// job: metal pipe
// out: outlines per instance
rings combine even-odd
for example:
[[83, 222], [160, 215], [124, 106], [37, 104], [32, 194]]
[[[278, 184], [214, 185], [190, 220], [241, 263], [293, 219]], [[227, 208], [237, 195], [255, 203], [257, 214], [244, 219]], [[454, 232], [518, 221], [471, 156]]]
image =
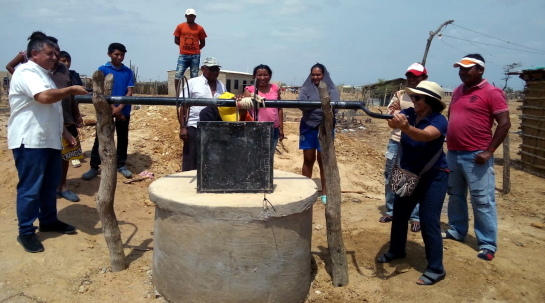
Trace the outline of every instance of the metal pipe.
[[[159, 105], [176, 106], [176, 97], [146, 97], [124, 96], [105, 96], [105, 99], [112, 104]], [[178, 98], [178, 104], [188, 106], [205, 106], [228, 107], [236, 107], [236, 100], [228, 99], [216, 99], [194, 98]], [[317, 100], [265, 100], [266, 107], [275, 108], [321, 108], [321, 101]], [[332, 108], [341, 109], [361, 109], [368, 115], [374, 118], [383, 119], [391, 119], [393, 116], [373, 112], [366, 108], [363, 101], [331, 101]], [[92, 104], [92, 95], [84, 95], [82, 96], [75, 96], [75, 99], [78, 103], [87, 104]]]

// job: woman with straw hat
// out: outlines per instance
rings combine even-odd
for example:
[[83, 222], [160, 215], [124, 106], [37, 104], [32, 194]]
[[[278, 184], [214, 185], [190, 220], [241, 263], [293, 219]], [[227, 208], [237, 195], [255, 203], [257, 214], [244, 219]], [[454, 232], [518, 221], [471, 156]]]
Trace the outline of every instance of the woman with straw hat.
[[408, 227], [407, 223], [411, 214], [417, 203], [420, 203], [420, 215], [422, 235], [425, 246], [426, 258], [428, 264], [426, 270], [416, 283], [420, 285], [431, 285], [443, 279], [446, 274], [443, 265], [443, 248], [440, 224], [440, 217], [444, 199], [446, 195], [449, 172], [443, 150], [443, 145], [447, 131], [448, 120], [440, 113], [447, 107], [442, 100], [443, 90], [437, 83], [429, 81], [423, 81], [415, 88], [406, 88], [406, 93], [410, 96], [415, 108], [404, 109], [387, 122], [391, 128], [399, 128], [402, 132], [400, 143], [400, 168], [421, 176], [419, 181], [411, 195], [395, 196], [389, 251], [378, 258], [377, 263], [387, 263], [395, 259], [406, 257], [406, 248]]

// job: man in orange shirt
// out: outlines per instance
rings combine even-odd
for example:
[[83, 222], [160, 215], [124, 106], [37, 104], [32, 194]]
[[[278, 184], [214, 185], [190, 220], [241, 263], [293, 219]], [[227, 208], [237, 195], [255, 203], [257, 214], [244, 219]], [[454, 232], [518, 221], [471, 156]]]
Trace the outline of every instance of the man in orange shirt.
[[178, 88], [179, 82], [185, 71], [189, 66], [191, 74], [191, 78], [197, 77], [200, 65], [200, 51], [205, 45], [205, 39], [207, 36], [203, 27], [195, 23], [196, 16], [196, 12], [193, 8], [188, 8], [185, 15], [187, 22], [182, 23], [177, 26], [174, 33], [174, 43], [179, 45], [180, 53], [178, 60], [175, 78], [175, 87]]

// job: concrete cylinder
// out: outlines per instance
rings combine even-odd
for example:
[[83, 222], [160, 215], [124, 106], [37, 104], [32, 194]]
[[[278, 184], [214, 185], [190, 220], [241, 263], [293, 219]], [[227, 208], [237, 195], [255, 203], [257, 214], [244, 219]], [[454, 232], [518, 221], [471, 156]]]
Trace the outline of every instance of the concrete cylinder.
[[274, 171], [274, 193], [265, 195], [271, 204], [264, 204], [264, 194], [234, 193], [223, 194], [209, 193], [196, 193], [196, 170], [166, 176], [155, 181], [149, 187], [150, 200], [156, 204], [154, 240], [153, 281], [159, 293], [171, 302], [262, 302], [297, 303], [305, 300], [309, 290], [311, 279], [311, 255], [312, 207], [317, 197], [317, 187], [313, 181], [301, 175], [282, 171]]

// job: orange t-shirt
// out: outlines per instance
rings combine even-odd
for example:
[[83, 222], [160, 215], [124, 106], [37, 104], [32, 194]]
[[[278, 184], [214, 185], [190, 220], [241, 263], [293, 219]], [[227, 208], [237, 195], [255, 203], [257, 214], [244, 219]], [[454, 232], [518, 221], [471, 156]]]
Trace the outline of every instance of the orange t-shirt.
[[179, 43], [180, 50], [180, 54], [187, 55], [195, 55], [200, 53], [199, 41], [207, 37], [206, 33], [203, 27], [195, 23], [190, 25], [185, 22], [178, 25], [175, 30], [174, 35], [175, 36], [180, 38], [180, 45]]

